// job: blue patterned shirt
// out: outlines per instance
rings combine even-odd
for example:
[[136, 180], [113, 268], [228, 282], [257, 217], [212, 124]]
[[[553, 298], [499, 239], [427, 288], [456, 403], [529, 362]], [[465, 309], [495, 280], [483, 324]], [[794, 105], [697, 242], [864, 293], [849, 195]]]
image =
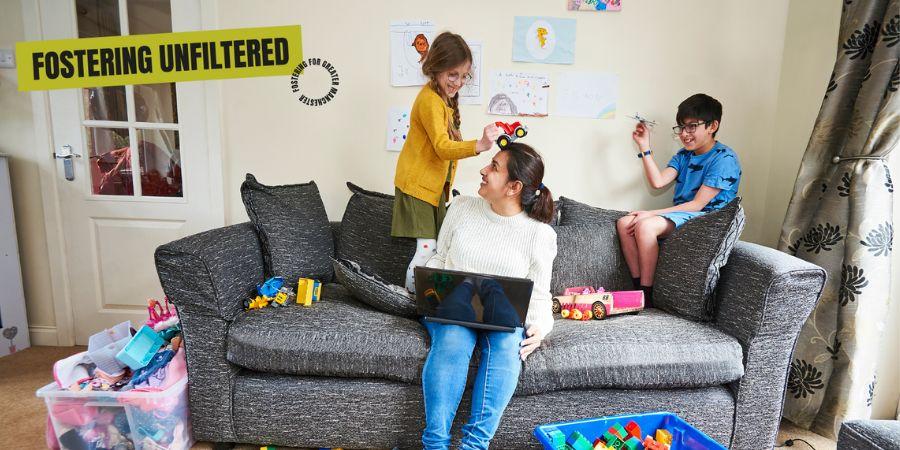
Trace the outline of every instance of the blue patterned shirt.
[[722, 190], [701, 210], [707, 212], [723, 207], [737, 196], [740, 180], [742, 173], [737, 155], [731, 148], [717, 141], [709, 151], [701, 155], [695, 155], [693, 151], [689, 151], [683, 148], [673, 156], [667, 166], [675, 169], [678, 173], [673, 201], [675, 206], [693, 200], [701, 185], [704, 185]]

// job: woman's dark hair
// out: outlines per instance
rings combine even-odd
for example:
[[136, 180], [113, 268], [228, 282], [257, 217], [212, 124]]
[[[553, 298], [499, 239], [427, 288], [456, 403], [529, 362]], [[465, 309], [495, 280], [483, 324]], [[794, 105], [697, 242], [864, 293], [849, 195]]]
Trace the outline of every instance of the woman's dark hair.
[[[720, 102], [714, 98], [706, 94], [698, 93], [689, 97], [679, 104], [676, 116], [676, 121], [678, 125], [684, 125], [685, 120], [691, 118], [699, 120], [710, 124], [714, 121], [718, 121], [721, 127], [722, 110], [722, 106]], [[713, 135], [714, 138], [718, 130]]]
[[473, 59], [471, 51], [464, 39], [460, 35], [449, 32], [443, 32], [434, 39], [428, 51], [422, 66], [423, 74], [430, 78], [430, 87], [444, 99], [453, 111], [451, 127], [451, 136], [458, 141], [462, 139], [459, 131], [461, 122], [458, 104], [458, 94], [451, 98], [447, 98], [438, 85], [437, 78], [440, 73], [450, 70], [467, 62], [471, 63]]
[[503, 150], [507, 155], [507, 170], [510, 181], [520, 181], [523, 185], [520, 202], [529, 217], [544, 223], [550, 223], [554, 215], [554, 205], [551, 191], [542, 183], [545, 168], [542, 158], [538, 152], [526, 144], [515, 142], [506, 146]]

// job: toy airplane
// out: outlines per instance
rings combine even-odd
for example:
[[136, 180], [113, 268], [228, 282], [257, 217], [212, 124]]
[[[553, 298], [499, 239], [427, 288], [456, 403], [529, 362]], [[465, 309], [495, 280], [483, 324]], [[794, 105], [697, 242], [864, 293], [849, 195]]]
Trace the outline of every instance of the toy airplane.
[[648, 119], [641, 116], [637, 113], [636, 113], [632, 116], [626, 116], [639, 122], [645, 125], [645, 126], [652, 127], [656, 125], [656, 122]]

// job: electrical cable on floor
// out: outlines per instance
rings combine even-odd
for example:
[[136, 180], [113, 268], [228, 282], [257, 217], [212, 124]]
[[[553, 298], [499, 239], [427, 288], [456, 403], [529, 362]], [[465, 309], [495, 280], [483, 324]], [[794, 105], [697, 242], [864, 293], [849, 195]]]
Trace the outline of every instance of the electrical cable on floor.
[[785, 447], [791, 447], [798, 441], [805, 443], [806, 445], [810, 447], [810, 449], [815, 450], [815, 447], [807, 441], [803, 439], [799, 438], [794, 438], [792, 439], [787, 439], [783, 444], [776, 446], [776, 448]]

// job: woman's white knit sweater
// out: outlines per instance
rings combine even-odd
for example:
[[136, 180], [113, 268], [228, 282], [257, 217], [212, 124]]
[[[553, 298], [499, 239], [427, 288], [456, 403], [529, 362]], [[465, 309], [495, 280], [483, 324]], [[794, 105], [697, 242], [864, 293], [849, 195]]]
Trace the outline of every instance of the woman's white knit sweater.
[[525, 212], [512, 216], [502, 216], [494, 212], [487, 201], [481, 197], [459, 196], [454, 199], [442, 224], [437, 243], [437, 253], [426, 263], [428, 267], [530, 279], [534, 282], [531, 300], [525, 323], [527, 327], [537, 325], [545, 337], [553, 328], [552, 301], [550, 290], [552, 266], [557, 253], [557, 233], [548, 225], [528, 217]]

